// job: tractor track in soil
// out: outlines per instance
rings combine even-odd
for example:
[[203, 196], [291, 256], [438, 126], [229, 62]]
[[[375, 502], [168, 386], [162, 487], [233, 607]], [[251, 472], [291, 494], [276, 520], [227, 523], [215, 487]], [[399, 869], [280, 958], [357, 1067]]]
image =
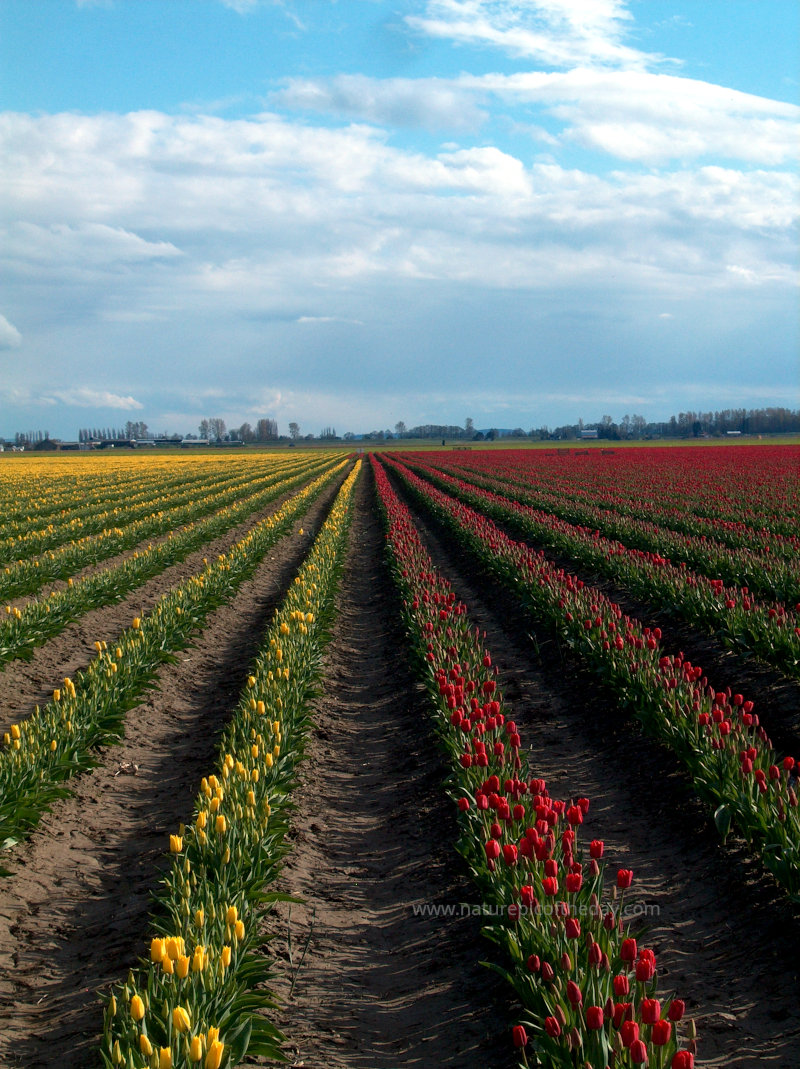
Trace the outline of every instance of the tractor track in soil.
[[800, 951], [800, 911], [792, 906], [744, 843], [731, 836], [726, 847], [720, 843], [710, 813], [694, 795], [687, 775], [669, 750], [643, 734], [637, 722], [619, 709], [593, 678], [524, 611], [511, 595], [486, 576], [437, 521], [415, 503], [392, 474], [393, 483], [409, 507], [434, 562], [466, 604], [472, 620], [486, 633], [486, 642], [529, 755], [532, 772], [546, 779], [554, 797], [589, 796], [592, 804], [582, 832], [585, 838], [603, 838], [611, 865], [633, 869], [636, 898], [650, 914], [631, 923], [645, 930], [644, 941], [657, 951], [661, 992], [683, 997], [698, 1026], [698, 1065], [752, 1069], [758, 1066], [796, 1067], [800, 1026], [797, 998]]

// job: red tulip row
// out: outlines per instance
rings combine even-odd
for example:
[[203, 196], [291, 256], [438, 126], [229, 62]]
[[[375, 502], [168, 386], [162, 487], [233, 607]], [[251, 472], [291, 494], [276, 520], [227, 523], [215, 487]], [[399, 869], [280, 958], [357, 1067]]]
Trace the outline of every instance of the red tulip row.
[[725, 541], [728, 533], [740, 538], [753, 537], [757, 546], [768, 542], [778, 547], [784, 538], [797, 546], [800, 517], [795, 478], [800, 460], [800, 446], [779, 445], [729, 448], [639, 448], [632, 450], [586, 450], [582, 453], [568, 451], [512, 450], [470, 454], [462, 459], [471, 467], [493, 473], [502, 468], [524, 478], [532, 486], [575, 501], [586, 500], [612, 508], [621, 513], [645, 519], [657, 518], [659, 523], [690, 534], [694, 533]]
[[715, 633], [730, 647], [748, 649], [789, 675], [800, 676], [800, 616], [780, 603], [758, 603], [747, 588], [727, 588], [722, 582], [675, 565], [658, 553], [629, 548], [620, 542], [601, 537], [596, 529], [573, 525], [552, 514], [540, 511], [447, 474], [425, 462], [415, 460], [408, 465], [445, 490], [509, 527], [520, 536], [570, 557], [576, 564], [593, 569], [617, 582], [627, 591], [658, 609], [669, 612]]
[[438, 469], [580, 527], [587, 527], [630, 548], [668, 558], [674, 563], [688, 566], [704, 575], [739, 587], [746, 586], [757, 596], [793, 604], [800, 600], [800, 537], [786, 538], [764, 529], [756, 531], [744, 525], [705, 521], [687, 515], [679, 505], [671, 509], [652, 507], [644, 514], [633, 514], [634, 508], [627, 501], [613, 504], [590, 496], [590, 491], [575, 492], [567, 496], [560, 492], [544, 489], [531, 480], [531, 475], [509, 466], [490, 467], [485, 460], [479, 464], [457, 462], [451, 457], [434, 457], [427, 460]]
[[714, 806], [716, 823], [724, 839], [732, 825], [759, 848], [764, 864], [793, 897], [800, 899], [800, 819], [796, 790], [798, 765], [791, 756], [779, 762], [753, 708], [753, 703], [727, 689], [712, 687], [699, 666], [693, 664], [681, 653], [666, 656], [660, 647], [661, 632], [624, 615], [616, 604], [572, 575], [551, 565], [542, 555], [508, 537], [492, 521], [425, 482], [394, 460], [392, 466], [424, 505], [441, 517], [488, 571], [510, 587], [542, 624], [550, 628], [602, 677], [621, 704], [632, 709], [646, 727], [672, 747], [690, 771], [698, 794]]
[[694, 1064], [694, 1026], [688, 1022], [685, 1045], [678, 1034], [685, 1007], [679, 999], [662, 1002], [657, 996], [657, 963], [652, 949], [639, 946], [626, 928], [622, 911], [624, 892], [632, 884], [633, 872], [619, 869], [611, 902], [604, 891], [604, 843], [581, 843], [580, 826], [589, 807], [588, 798], [567, 801], [551, 798], [544, 780], [531, 776], [517, 725], [506, 718], [504, 702], [490, 655], [446, 580], [438, 573], [422, 544], [408, 512], [391, 487], [383, 468], [371, 457], [379, 497], [386, 519], [388, 548], [394, 576], [402, 596], [405, 619], [435, 711], [435, 724], [453, 766], [447, 787], [458, 807], [462, 831], [460, 846], [492, 919], [484, 931], [504, 949], [508, 966], [495, 968], [511, 982], [526, 1012], [522, 1023], [513, 1028], [512, 1039], [525, 1066], [530, 1052], [536, 1063], [549, 1066], [625, 1067], [646, 1064], [688, 1069]]

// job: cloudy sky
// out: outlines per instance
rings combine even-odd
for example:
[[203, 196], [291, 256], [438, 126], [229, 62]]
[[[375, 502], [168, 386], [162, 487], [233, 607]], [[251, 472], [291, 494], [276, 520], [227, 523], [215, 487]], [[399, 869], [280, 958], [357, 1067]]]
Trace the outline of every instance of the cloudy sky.
[[80, 428], [144, 420], [153, 431], [195, 432], [201, 417], [222, 417], [230, 427], [266, 416], [313, 434], [332, 424], [340, 434], [432, 422], [527, 428], [634, 414], [661, 420], [685, 410], [798, 405], [798, 159], [800, 3], [783, 0], [0, 0], [0, 436], [35, 428], [72, 439]]

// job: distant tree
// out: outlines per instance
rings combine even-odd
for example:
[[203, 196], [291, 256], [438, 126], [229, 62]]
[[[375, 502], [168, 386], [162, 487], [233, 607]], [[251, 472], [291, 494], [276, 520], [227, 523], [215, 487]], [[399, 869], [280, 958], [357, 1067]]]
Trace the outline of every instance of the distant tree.
[[255, 434], [249, 422], [244, 422], [238, 429], [238, 438], [244, 443], [252, 443], [255, 439]]
[[398, 438], [404, 438], [407, 433], [407, 428], [405, 422], [401, 420], [395, 424], [395, 433]]
[[472, 438], [474, 434], [474, 423], [472, 417], [467, 417], [465, 420], [465, 437]]
[[300, 428], [298, 423], [293, 421], [289, 423], [289, 432], [292, 439], [296, 442], [300, 437]]
[[210, 427], [208, 419], [203, 419], [200, 423], [198, 428], [199, 434], [199, 439], [208, 439], [210, 436]]
[[208, 420], [209, 430], [209, 438], [217, 441], [221, 441], [225, 435], [226, 431], [226, 425], [224, 420], [220, 418], [212, 418]]
[[278, 439], [278, 426], [275, 420], [266, 418], [262, 418], [257, 421], [255, 432], [255, 439], [260, 442], [264, 442]]

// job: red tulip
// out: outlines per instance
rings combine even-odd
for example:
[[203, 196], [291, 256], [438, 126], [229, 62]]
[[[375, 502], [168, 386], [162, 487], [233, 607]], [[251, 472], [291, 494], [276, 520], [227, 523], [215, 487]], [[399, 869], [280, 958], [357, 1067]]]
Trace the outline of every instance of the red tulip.
[[664, 1046], [669, 1042], [672, 1030], [672, 1024], [667, 1020], [658, 1020], [653, 1025], [651, 1040], [655, 1046]]
[[594, 859], [600, 859], [603, 857], [604, 847], [604, 842], [601, 840], [593, 840], [590, 844], [590, 857]]
[[470, 803], [469, 798], [463, 797], [459, 799], [457, 804], [460, 811], [465, 812], [470, 809]]
[[620, 889], [627, 889], [632, 885], [633, 874], [632, 870], [620, 869], [617, 875], [617, 887]]
[[613, 988], [615, 995], [619, 997], [628, 994], [630, 990], [630, 984], [627, 975], [619, 974], [613, 978]]
[[568, 939], [576, 939], [580, 937], [581, 930], [579, 921], [576, 919], [571, 917], [566, 920], [565, 927], [565, 934]]
[[635, 1064], [648, 1064], [648, 1059], [647, 1048], [643, 1040], [637, 1039], [630, 1045], [630, 1051], [631, 1061]]
[[543, 889], [546, 895], [551, 896], [555, 896], [558, 892], [558, 881], [556, 877], [545, 877], [542, 882]]
[[641, 1008], [642, 1021], [647, 1024], [652, 1024], [659, 1020], [661, 1013], [661, 1008], [660, 1003], [657, 999], [647, 998], [642, 1001]]
[[637, 957], [637, 944], [635, 938], [628, 938], [623, 941], [620, 951], [620, 956], [623, 961], [634, 962]]
[[486, 855], [488, 860], [492, 860], [497, 859], [500, 855], [501, 850], [500, 845], [495, 839], [490, 839], [485, 846]]
[[598, 1030], [604, 1027], [604, 1015], [602, 1007], [594, 1006], [589, 1006], [586, 1010], [586, 1020], [587, 1028], [591, 1030]]
[[517, 847], [512, 844], [504, 844], [502, 848], [505, 864], [510, 867], [517, 864], [518, 854]]
[[638, 1040], [639, 1036], [639, 1026], [635, 1021], [629, 1020], [624, 1020], [619, 1029], [621, 1038], [624, 1046], [630, 1047], [632, 1043]]
[[692, 1053], [686, 1050], [682, 1050], [676, 1052], [671, 1061], [671, 1069], [693, 1069], [694, 1065], [694, 1058]]
[[528, 1036], [523, 1026], [519, 1025], [515, 1025], [512, 1030], [512, 1035], [513, 1043], [516, 1048], [520, 1048], [525, 1047], [528, 1041]]
[[570, 980], [567, 984], [567, 996], [570, 1002], [573, 1006], [577, 1006], [581, 1004], [582, 1000], [582, 994], [580, 988], [575, 982]]
[[655, 972], [655, 964], [650, 960], [646, 958], [639, 960], [636, 965], [635, 973], [637, 981], [644, 982], [649, 982], [652, 978]]
[[544, 1025], [547, 1035], [553, 1038], [558, 1038], [561, 1034], [561, 1027], [558, 1021], [555, 1017], [550, 1016], [545, 1019]]
[[682, 1019], [685, 1011], [685, 1004], [683, 1000], [678, 999], [674, 999], [670, 1004], [667, 1015], [669, 1020], [677, 1022]]

